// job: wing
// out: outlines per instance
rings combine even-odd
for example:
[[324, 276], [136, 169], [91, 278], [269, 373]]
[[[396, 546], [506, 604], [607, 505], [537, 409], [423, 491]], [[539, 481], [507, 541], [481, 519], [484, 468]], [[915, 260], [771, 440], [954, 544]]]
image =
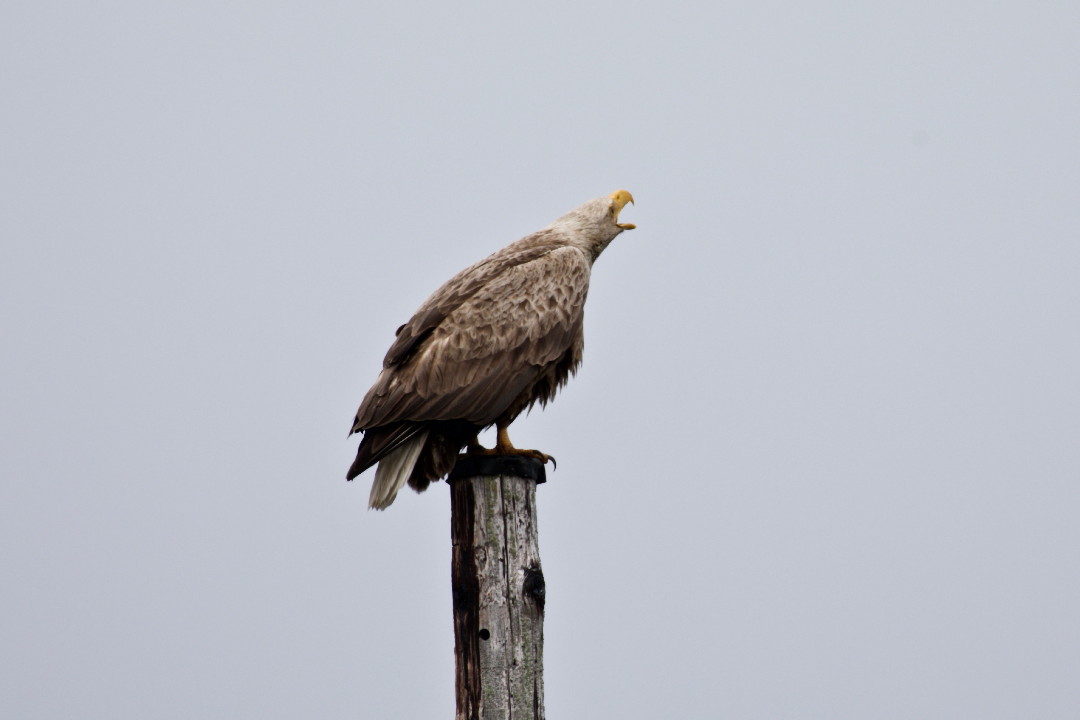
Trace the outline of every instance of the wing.
[[[582, 339], [584, 304], [588, 290], [591, 262], [581, 250], [563, 245], [516, 264], [473, 266], [470, 280], [475, 290], [455, 304], [445, 302], [446, 297], [463, 294], [450, 288], [460, 273], [424, 304], [411, 321], [399, 331], [398, 341], [388, 354], [386, 366], [364, 400], [356, 416], [354, 431], [405, 421], [467, 420], [478, 425], [490, 425], [553, 363], [557, 362]], [[444, 299], [445, 313], [435, 311], [441, 293]], [[412, 341], [401, 340], [407, 332]]]
[[511, 244], [479, 262], [461, 271], [445, 283], [428, 298], [408, 322], [398, 329], [395, 340], [384, 357], [384, 368], [403, 364], [434, 329], [452, 312], [504, 272], [512, 268], [538, 259], [563, 246], [552, 241], [549, 232], [541, 231]]

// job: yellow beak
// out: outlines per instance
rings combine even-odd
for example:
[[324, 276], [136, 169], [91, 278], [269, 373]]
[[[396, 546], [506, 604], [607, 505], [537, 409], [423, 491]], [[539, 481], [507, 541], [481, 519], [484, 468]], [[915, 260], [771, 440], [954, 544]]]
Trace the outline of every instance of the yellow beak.
[[[621, 211], [627, 203], [634, 204], [634, 199], [630, 192], [625, 190], [618, 190], [609, 196], [612, 201], [616, 220]], [[616, 223], [617, 227], [625, 230], [634, 229], [636, 226], [630, 223]]]

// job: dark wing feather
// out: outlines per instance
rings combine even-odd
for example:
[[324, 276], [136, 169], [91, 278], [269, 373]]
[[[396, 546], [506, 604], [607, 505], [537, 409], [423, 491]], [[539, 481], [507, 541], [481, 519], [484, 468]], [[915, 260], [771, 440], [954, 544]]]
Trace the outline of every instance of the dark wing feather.
[[398, 423], [387, 427], [381, 428], [379, 432], [366, 433], [361, 441], [356, 457], [347, 474], [346, 479], [352, 480], [377, 462], [383, 457], [414, 436], [424, 427], [420, 425], [407, 423]]
[[541, 231], [516, 242], [456, 274], [427, 299], [407, 323], [398, 328], [395, 339], [384, 359], [384, 367], [399, 365], [406, 361], [432, 330], [440, 324], [446, 317], [490, 282], [512, 267], [533, 261], [561, 246], [550, 241], [547, 233]]
[[[539, 379], [547, 367], [564, 359], [571, 347], [579, 354], [583, 327], [583, 310], [588, 288], [591, 263], [582, 250], [565, 246], [534, 253], [525, 262], [477, 264], [469, 277], [457, 276], [436, 293], [404, 327], [387, 357], [387, 365], [358, 410], [354, 431], [402, 422], [465, 420], [480, 426], [490, 425]], [[467, 286], [473, 290], [466, 298], [460, 288]], [[438, 319], [439, 307], [447, 308], [442, 317]]]

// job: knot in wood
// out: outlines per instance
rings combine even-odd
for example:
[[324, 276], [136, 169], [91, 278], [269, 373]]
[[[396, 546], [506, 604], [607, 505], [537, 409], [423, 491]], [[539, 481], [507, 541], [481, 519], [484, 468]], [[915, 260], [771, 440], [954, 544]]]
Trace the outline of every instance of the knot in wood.
[[523, 592], [526, 597], [532, 598], [540, 609], [543, 610], [545, 604], [546, 594], [546, 583], [540, 567], [535, 568], [526, 568], [524, 571]]

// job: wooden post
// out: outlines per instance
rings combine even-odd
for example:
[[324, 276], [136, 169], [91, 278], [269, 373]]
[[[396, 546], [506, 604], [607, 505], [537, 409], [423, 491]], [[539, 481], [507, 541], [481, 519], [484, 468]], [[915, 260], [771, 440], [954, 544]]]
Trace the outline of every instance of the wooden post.
[[536, 486], [546, 480], [543, 463], [523, 456], [462, 456], [448, 479], [451, 486], [452, 581], [456, 666], [456, 720], [540, 720], [544, 719], [542, 650], [545, 589], [538, 548], [535, 502]]

